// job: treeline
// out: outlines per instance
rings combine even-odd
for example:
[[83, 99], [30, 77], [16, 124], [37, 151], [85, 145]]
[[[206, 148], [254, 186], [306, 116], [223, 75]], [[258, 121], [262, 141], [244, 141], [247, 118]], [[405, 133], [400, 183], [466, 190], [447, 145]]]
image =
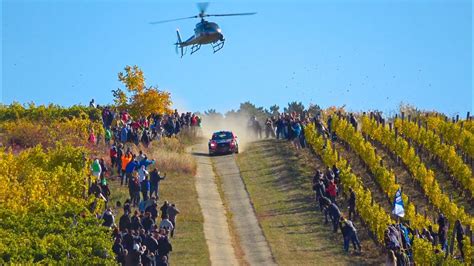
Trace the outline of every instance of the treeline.
[[295, 113], [303, 117], [308, 116], [315, 117], [320, 114], [322, 110], [319, 105], [311, 104], [307, 107], [304, 106], [302, 102], [293, 101], [288, 103], [287, 106], [282, 109], [277, 105], [273, 105], [268, 108], [262, 107], [258, 107], [254, 104], [248, 101], [247, 102], [241, 103], [239, 109], [235, 110], [230, 110], [223, 114], [223, 113], [218, 112], [214, 109], [209, 109], [204, 112], [204, 115], [211, 116], [224, 117], [234, 117], [244, 115], [250, 117], [254, 116], [259, 120], [264, 120], [269, 117], [275, 116], [275, 117], [283, 113]]

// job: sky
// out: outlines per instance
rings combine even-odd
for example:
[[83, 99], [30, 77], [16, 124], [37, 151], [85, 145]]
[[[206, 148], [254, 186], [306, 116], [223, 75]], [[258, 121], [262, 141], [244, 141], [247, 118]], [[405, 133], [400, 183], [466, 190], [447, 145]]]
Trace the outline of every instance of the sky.
[[188, 111], [202, 111], [213, 109], [222, 112], [238, 108], [240, 103], [247, 101], [266, 107], [277, 103], [282, 108], [292, 101], [301, 101], [304, 105], [317, 104], [324, 107], [345, 105], [347, 109], [354, 111], [379, 109], [390, 115], [396, 110], [401, 102], [412, 104], [422, 109], [437, 110], [450, 115], [474, 112], [472, 59], [473, 55], [472, 17], [473, 7], [469, 0], [430, 1], [267, 1], [218, 1], [210, 3], [207, 14], [246, 12], [258, 12], [252, 16], [208, 18], [220, 25], [226, 40], [224, 48], [214, 55], [210, 46], [203, 46], [197, 53], [180, 58], [174, 51], [177, 27], [184, 39], [192, 35], [197, 18], [157, 25], [149, 25], [153, 21], [191, 16], [199, 13], [194, 1], [150, 1], [130, 0], [74, 1], [2, 0], [1, 85], [1, 102], [7, 104], [16, 101], [21, 103], [34, 102], [38, 104], [56, 103], [61, 105], [88, 104], [92, 97], [99, 104], [112, 103], [111, 89], [123, 88], [116, 75], [127, 65], [138, 65], [144, 71], [147, 85], [154, 85], [171, 93], [175, 108]]

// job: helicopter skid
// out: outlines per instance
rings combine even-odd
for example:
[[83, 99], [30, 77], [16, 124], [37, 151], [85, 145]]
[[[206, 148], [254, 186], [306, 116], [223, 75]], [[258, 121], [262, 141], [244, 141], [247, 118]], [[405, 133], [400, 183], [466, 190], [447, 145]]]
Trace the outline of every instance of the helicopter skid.
[[211, 44], [213, 49], [214, 54], [215, 53], [222, 49], [224, 46], [224, 44], [225, 40], [223, 39], [221, 40]]
[[196, 52], [200, 49], [201, 45], [202, 44], [193, 44], [191, 47], [191, 54], [195, 53]]

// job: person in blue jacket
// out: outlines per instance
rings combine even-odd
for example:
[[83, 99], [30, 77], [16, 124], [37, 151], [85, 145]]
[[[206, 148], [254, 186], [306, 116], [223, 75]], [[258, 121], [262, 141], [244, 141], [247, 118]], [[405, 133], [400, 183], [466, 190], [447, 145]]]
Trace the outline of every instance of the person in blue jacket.
[[123, 143], [127, 142], [128, 138], [128, 130], [126, 126], [123, 126], [123, 127], [120, 134], [120, 139], [122, 143]]
[[139, 162], [138, 162], [135, 157], [133, 160], [128, 163], [125, 169], [126, 179], [126, 183], [127, 181], [128, 180], [132, 180], [132, 175], [135, 170], [138, 170], [139, 166]]

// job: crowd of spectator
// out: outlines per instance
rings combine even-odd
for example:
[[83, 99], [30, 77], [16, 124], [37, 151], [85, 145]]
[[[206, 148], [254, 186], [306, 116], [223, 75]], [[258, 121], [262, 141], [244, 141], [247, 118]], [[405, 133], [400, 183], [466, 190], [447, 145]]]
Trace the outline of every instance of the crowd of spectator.
[[146, 117], [133, 118], [127, 111], [118, 111], [106, 106], [102, 108], [102, 121], [104, 129], [103, 137], [92, 129], [89, 135], [89, 142], [93, 144], [97, 144], [103, 140], [107, 144], [113, 143], [118, 144], [133, 143], [137, 145], [141, 143], [146, 146], [152, 141], [161, 139], [163, 137], [169, 137], [177, 135], [184, 129], [190, 129], [194, 134], [201, 125], [201, 117], [191, 112], [182, 113], [180, 114], [176, 109], [173, 114], [152, 114]]
[[[353, 220], [356, 216], [356, 193], [349, 187], [349, 195], [347, 204], [348, 214], [345, 218], [340, 208], [343, 204], [336, 201], [340, 193], [340, 186], [339, 171], [335, 165], [323, 171], [318, 170], [312, 181], [312, 186], [317, 204], [324, 215], [326, 223], [331, 222], [333, 231], [337, 232], [340, 228], [343, 238], [343, 248], [347, 253], [351, 241], [356, 252], [361, 252], [361, 246]], [[441, 246], [441, 249], [435, 248], [436, 252], [448, 252], [448, 238], [449, 220], [441, 213], [437, 221], [439, 230], [435, 232], [431, 226], [420, 231], [410, 227], [409, 222], [401, 222], [388, 226], [385, 235], [385, 247], [387, 251], [386, 265], [411, 265], [413, 261], [412, 247], [414, 238], [421, 238], [427, 240], [435, 247]], [[320, 117], [303, 117], [295, 113], [287, 113], [267, 118], [265, 122], [265, 138], [285, 139], [291, 141], [298, 150], [307, 147], [304, 132], [304, 127], [313, 122], [318, 133], [326, 139], [337, 141], [337, 136], [332, 128], [332, 116], [328, 117], [327, 121], [323, 121]], [[463, 246], [464, 228], [458, 219], [454, 226], [453, 234], [462, 259], [464, 258]], [[355, 115], [351, 113], [345, 115], [338, 113], [339, 117], [344, 117], [357, 131], [359, 123]], [[262, 138], [262, 134], [258, 133], [259, 127], [254, 125], [258, 122], [253, 117], [249, 122], [249, 128], [255, 132], [255, 136]], [[378, 112], [373, 116], [379, 121], [385, 121]]]
[[[174, 237], [177, 226], [176, 219], [180, 212], [176, 205], [165, 200], [159, 207], [160, 195], [160, 182], [166, 178], [166, 173], [162, 174], [159, 170], [156, 162], [141, 151], [136, 154], [131, 150], [131, 145], [141, 143], [146, 146], [153, 140], [159, 140], [163, 137], [169, 137], [179, 134], [184, 128], [195, 130], [201, 126], [201, 118], [195, 114], [189, 113], [179, 114], [176, 109], [172, 115], [154, 115], [133, 119], [128, 112], [116, 112], [108, 107], [102, 107], [102, 116], [104, 131], [104, 142], [108, 145], [109, 163], [102, 158], [95, 158], [90, 165], [92, 179], [88, 193], [105, 202], [105, 210], [99, 218], [103, 220], [102, 225], [111, 228], [114, 241], [112, 249], [117, 262], [122, 265], [168, 265], [173, 248], [170, 239]], [[117, 201], [113, 207], [110, 203], [111, 191], [108, 184], [111, 179], [116, 179], [122, 186], [128, 186], [129, 198], [124, 202]], [[88, 140], [93, 144], [99, 144], [100, 138], [92, 129]], [[115, 216], [122, 212], [117, 225]], [[94, 209], [97, 203], [97, 199], [90, 208]]]

